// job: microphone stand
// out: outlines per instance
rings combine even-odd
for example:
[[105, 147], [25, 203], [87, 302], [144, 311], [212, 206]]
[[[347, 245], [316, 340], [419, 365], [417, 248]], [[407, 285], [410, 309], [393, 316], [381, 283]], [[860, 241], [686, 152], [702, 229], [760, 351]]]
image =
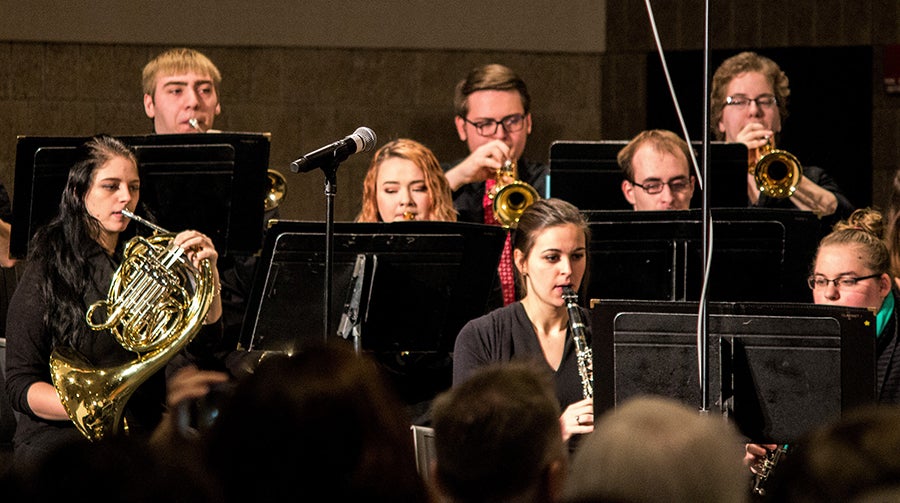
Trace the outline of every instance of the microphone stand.
[[334, 201], [337, 190], [336, 181], [337, 168], [343, 159], [335, 157], [330, 163], [322, 167], [325, 177], [324, 191], [326, 200], [326, 233], [324, 290], [323, 294], [324, 310], [324, 323], [325, 331], [322, 338], [326, 343], [332, 331], [332, 288], [333, 252]]

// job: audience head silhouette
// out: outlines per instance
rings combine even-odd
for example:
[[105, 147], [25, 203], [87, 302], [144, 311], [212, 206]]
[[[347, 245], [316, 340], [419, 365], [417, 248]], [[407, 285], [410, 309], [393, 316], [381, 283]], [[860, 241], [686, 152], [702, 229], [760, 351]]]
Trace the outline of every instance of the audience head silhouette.
[[514, 501], [558, 501], [566, 468], [566, 455], [559, 423], [559, 407], [549, 377], [525, 363], [511, 362], [481, 368], [466, 380], [438, 397], [433, 407], [436, 459], [433, 478], [439, 492], [451, 501], [461, 502]]
[[599, 417], [593, 433], [584, 438], [574, 456], [565, 492], [565, 500], [571, 502], [617, 502], [640, 503], [705, 502], [716, 503], [745, 501], [749, 493], [748, 476], [742, 464], [743, 446], [736, 431], [722, 419], [705, 417], [681, 403], [669, 398], [653, 396], [638, 396], [630, 399]]
[[410, 425], [399, 401], [373, 362], [342, 342], [308, 347], [290, 356], [279, 355], [263, 359], [254, 373], [238, 382], [231, 397], [222, 407], [221, 414], [209, 430], [206, 449], [209, 465], [220, 481], [229, 501], [279, 501], [298, 494], [325, 494], [334, 501], [425, 501], [427, 492], [417, 471]]

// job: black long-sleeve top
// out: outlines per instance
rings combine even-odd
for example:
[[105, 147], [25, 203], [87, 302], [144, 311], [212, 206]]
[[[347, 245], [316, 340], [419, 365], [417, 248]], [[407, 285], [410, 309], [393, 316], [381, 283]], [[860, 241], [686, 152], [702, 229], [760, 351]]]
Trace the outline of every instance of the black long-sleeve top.
[[[561, 412], [570, 404], [583, 399], [582, 381], [578, 372], [577, 353], [571, 330], [567, 332], [565, 345], [561, 362], [558, 369], [554, 370], [547, 362], [532, 324], [520, 302], [516, 302], [470, 321], [462, 328], [455, 342], [453, 358], [453, 385], [461, 383], [480, 367], [494, 363], [525, 359], [530, 361], [553, 376]], [[589, 323], [590, 318], [582, 308], [584, 323]], [[588, 347], [590, 347], [590, 326], [586, 335]]]
[[[72, 422], [46, 420], [35, 415], [28, 404], [27, 394], [30, 386], [38, 382], [52, 383], [49, 364], [54, 342], [53, 334], [48, 332], [43, 321], [48, 306], [40, 291], [45, 275], [44, 265], [32, 262], [26, 266], [10, 302], [7, 321], [6, 380], [7, 390], [12, 408], [18, 412], [16, 433], [13, 440], [17, 465], [33, 461], [59, 444], [83, 438]], [[127, 403], [124, 414], [127, 420], [130, 434], [137, 435], [148, 433], [158, 424], [165, 406], [165, 371], [160, 369], [137, 388]], [[76, 350], [98, 369], [130, 364], [137, 356], [122, 347], [108, 330], [93, 331], [84, 323]], [[99, 249], [88, 258], [94, 273], [83, 295], [84, 309], [99, 300], [106, 299], [110, 283], [118, 265], [117, 261]], [[221, 336], [221, 322], [205, 326], [190, 345], [191, 351], [201, 355], [215, 345]]]

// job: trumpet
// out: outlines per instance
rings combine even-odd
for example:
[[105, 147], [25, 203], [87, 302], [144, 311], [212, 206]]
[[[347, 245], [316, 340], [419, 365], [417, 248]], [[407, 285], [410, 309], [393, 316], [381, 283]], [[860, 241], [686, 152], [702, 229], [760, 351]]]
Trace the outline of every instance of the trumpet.
[[769, 197], [781, 199], [791, 197], [795, 192], [802, 176], [802, 167], [798, 159], [792, 154], [786, 151], [775, 148], [772, 139], [768, 138], [765, 145], [749, 152], [748, 172], [754, 176], [758, 190]]
[[[502, 167], [498, 171], [496, 177], [496, 183], [489, 195], [492, 205], [494, 215], [504, 228], [514, 228], [523, 212], [536, 201], [541, 198], [536, 189], [524, 182], [518, 180], [517, 165], [514, 161], [506, 160]], [[505, 180], [513, 180], [505, 184]]]

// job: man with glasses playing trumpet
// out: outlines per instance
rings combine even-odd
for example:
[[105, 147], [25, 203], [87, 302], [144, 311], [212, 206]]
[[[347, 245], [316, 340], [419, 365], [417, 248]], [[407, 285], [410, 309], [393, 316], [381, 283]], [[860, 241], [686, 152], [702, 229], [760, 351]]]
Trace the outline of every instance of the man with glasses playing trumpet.
[[[446, 176], [451, 188], [459, 221], [491, 224], [514, 227], [516, 215], [522, 213], [516, 210], [511, 216], [494, 214], [494, 199], [500, 187], [505, 187], [516, 181], [515, 190], [524, 202], [516, 201], [522, 210], [544, 193], [549, 166], [521, 158], [532, 127], [532, 117], [530, 113], [530, 97], [525, 82], [511, 69], [501, 64], [488, 64], [473, 69], [456, 87], [454, 100], [456, 129], [461, 141], [465, 142], [470, 153], [467, 157], [451, 166], [444, 166]], [[504, 306], [516, 300], [510, 243], [508, 239], [498, 268]]]
[[[797, 208], [814, 212], [821, 217], [831, 216], [829, 223], [846, 217], [855, 209], [832, 177], [817, 167], [806, 166], [801, 169], [794, 155], [775, 149], [775, 141], [781, 130], [782, 122], [787, 116], [787, 100], [790, 94], [789, 82], [786, 75], [774, 61], [753, 52], [742, 52], [724, 61], [717, 69], [712, 79], [710, 103], [710, 126], [717, 140], [744, 143], [748, 149], [748, 198], [751, 206], [779, 208]], [[778, 173], [773, 180], [766, 172], [770, 164], [787, 173]]]

